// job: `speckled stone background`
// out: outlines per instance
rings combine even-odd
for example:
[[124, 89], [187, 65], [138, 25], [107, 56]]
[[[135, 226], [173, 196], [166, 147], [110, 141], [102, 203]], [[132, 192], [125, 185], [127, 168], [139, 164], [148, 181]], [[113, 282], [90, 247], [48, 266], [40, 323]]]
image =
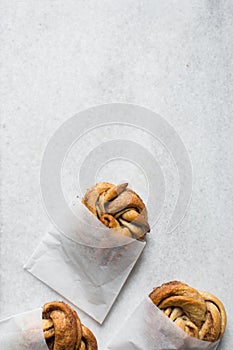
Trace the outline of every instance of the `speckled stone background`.
[[49, 223], [41, 202], [39, 180], [40, 164], [45, 147], [52, 134], [61, 123], [82, 109], [98, 104], [113, 102], [129, 102], [149, 107], [167, 119], [176, 129], [183, 140], [190, 155], [193, 168], [193, 187], [192, 200], [188, 213], [179, 228], [171, 234], [155, 229], [143, 255], [102, 328], [80, 311], [81, 319], [94, 330], [99, 340], [99, 349], [106, 349], [106, 343], [128, 313], [154, 285], [173, 279], [180, 279], [202, 290], [209, 290], [221, 298], [225, 305], [228, 315], [228, 328], [219, 349], [228, 350], [233, 347], [233, 305], [232, 300], [233, 274], [232, 270], [233, 256], [232, 232], [233, 228], [233, 188], [232, 184], [233, 162], [233, 123], [232, 119], [233, 101], [233, 2], [229, 0], [216, 0], [170, 1], [148, 0], [88, 1], [72, 0], [64, 1], [0, 0], [1, 16], [1, 207], [1, 251], [0, 318], [38, 307], [48, 300], [61, 298], [55, 293], [21, 268], [38, 244]]

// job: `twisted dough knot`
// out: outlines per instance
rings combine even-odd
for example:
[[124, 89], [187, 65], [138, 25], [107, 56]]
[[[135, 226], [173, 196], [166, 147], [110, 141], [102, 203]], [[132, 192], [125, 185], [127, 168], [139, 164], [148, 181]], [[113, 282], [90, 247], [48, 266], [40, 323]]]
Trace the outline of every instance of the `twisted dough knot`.
[[133, 191], [127, 188], [128, 184], [126, 183], [116, 186], [112, 184], [104, 182], [100, 182], [92, 187], [86, 192], [82, 201], [85, 206], [105, 225], [110, 228], [117, 229], [121, 234], [138, 239], [142, 239], [145, 237], [146, 233], [150, 231], [150, 227], [148, 223], [148, 216], [146, 207], [141, 198]]
[[174, 281], [166, 283], [159, 287], [155, 288], [149, 296], [155, 305], [161, 309], [172, 321], [188, 334], [193, 337], [203, 340], [212, 342], [218, 340], [224, 333], [226, 325], [226, 313], [223, 304], [213, 295], [207, 292], [202, 292], [190, 287], [182, 282]]
[[52, 302], [44, 305], [42, 313], [43, 329], [44, 335], [47, 345], [50, 350], [97, 350], [98, 348], [95, 336], [93, 334], [88, 328], [81, 324], [80, 320], [75, 310], [68, 305], [62, 302]]

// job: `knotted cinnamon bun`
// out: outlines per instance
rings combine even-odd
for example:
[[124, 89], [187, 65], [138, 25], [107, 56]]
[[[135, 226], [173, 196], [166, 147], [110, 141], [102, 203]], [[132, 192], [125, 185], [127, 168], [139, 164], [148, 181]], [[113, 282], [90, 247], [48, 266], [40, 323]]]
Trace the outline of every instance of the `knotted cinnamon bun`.
[[154, 289], [149, 296], [155, 305], [163, 311], [165, 315], [169, 317], [174, 323], [191, 336], [203, 340], [213, 342], [221, 338], [225, 330], [226, 324], [226, 313], [223, 304], [213, 295], [207, 292], [202, 292], [190, 287], [182, 282], [177, 281], [173, 281], [164, 284], [161, 286]]
[[141, 198], [133, 191], [127, 188], [128, 184], [126, 183], [116, 186], [110, 183], [100, 182], [87, 190], [82, 200], [83, 204], [106, 226], [113, 229], [117, 229], [121, 234], [138, 239], [142, 239], [145, 237], [146, 233], [150, 231], [150, 227], [148, 223], [148, 216], [146, 207]]
[[49, 350], [97, 350], [98, 348], [96, 339], [92, 332], [88, 328], [81, 324], [80, 320], [75, 310], [68, 305], [62, 302], [51, 302], [44, 305], [42, 313], [43, 330], [45, 339]]

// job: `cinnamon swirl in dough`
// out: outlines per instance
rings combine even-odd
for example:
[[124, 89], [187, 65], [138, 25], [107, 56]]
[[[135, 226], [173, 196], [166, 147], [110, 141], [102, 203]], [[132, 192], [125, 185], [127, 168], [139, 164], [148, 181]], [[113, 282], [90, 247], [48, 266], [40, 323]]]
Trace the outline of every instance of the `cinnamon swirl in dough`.
[[165, 315], [169, 317], [174, 323], [191, 336], [206, 341], [213, 342], [221, 338], [225, 330], [226, 324], [226, 313], [223, 304], [213, 295], [207, 292], [202, 292], [190, 287], [182, 282], [177, 281], [173, 281], [164, 284], [154, 289], [149, 296], [155, 305], [163, 311]]
[[128, 184], [126, 183], [116, 186], [110, 183], [101, 182], [88, 189], [82, 200], [83, 204], [105, 225], [110, 228], [119, 230], [120, 233], [126, 236], [142, 240], [150, 229], [148, 222], [148, 216], [146, 207], [141, 198], [133, 191], [127, 188]]
[[97, 342], [95, 337], [91, 331], [88, 328], [81, 324], [80, 320], [75, 310], [68, 305], [62, 302], [51, 302], [44, 305], [42, 313], [43, 330], [45, 339], [49, 350], [98, 350]]

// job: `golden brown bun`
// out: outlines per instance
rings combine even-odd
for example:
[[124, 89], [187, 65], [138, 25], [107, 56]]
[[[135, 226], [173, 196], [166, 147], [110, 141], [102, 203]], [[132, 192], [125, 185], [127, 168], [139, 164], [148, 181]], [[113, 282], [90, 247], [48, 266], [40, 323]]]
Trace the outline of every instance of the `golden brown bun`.
[[149, 296], [155, 305], [163, 311], [165, 315], [169, 317], [171, 320], [188, 334], [193, 337], [203, 340], [213, 342], [221, 338], [225, 330], [226, 324], [226, 313], [223, 304], [213, 295], [207, 292], [202, 292], [188, 286], [188, 285], [178, 281], [173, 281], [164, 284], [154, 289]]
[[126, 183], [116, 186], [112, 184], [104, 182], [100, 182], [87, 190], [82, 200], [83, 204], [107, 227], [119, 230], [120, 233], [126, 236], [138, 239], [142, 239], [145, 237], [146, 233], [150, 231], [147, 212], [145, 205], [140, 197], [133, 191], [127, 188], [128, 184]]
[[95, 337], [93, 333], [88, 328], [83, 325], [82, 326], [82, 335], [81, 344], [79, 348], [77, 349], [82, 350], [93, 350], [97, 349], [97, 342]]
[[88, 328], [81, 324], [80, 320], [75, 310], [68, 305], [62, 302], [51, 302], [44, 305], [42, 313], [43, 329], [44, 335], [47, 345], [50, 350], [98, 350], [97, 342], [95, 337], [91, 331]]

